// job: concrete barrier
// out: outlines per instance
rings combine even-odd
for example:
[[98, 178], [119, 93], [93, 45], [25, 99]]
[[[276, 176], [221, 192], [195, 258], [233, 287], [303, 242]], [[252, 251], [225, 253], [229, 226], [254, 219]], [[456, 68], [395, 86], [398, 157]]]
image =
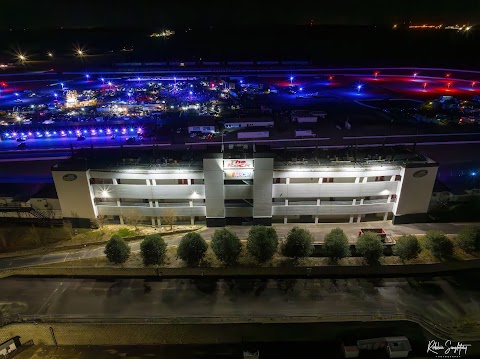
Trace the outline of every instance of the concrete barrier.
[[446, 275], [480, 268], [480, 259], [462, 261], [428, 264], [388, 265], [366, 266], [342, 266], [338, 265], [303, 267], [296, 266], [286, 267], [239, 267], [179, 268], [144, 267], [134, 268], [112, 267], [30, 267], [10, 269], [0, 271], [0, 278], [13, 276], [36, 277], [64, 277], [87, 278], [143, 278], [147, 277], [166, 278], [199, 278], [203, 277], [220, 278], [236, 278], [240, 277], [271, 278], [349, 278], [376, 277], [406, 277], [428, 275]]

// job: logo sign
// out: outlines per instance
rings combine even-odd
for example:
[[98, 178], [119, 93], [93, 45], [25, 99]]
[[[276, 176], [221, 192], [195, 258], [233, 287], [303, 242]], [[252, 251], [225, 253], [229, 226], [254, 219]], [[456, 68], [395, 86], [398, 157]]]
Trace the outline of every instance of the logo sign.
[[253, 179], [253, 171], [251, 170], [226, 170], [225, 173], [225, 177], [228, 179]]
[[453, 343], [452, 341], [448, 340], [443, 343], [438, 341], [432, 340], [428, 342], [427, 350], [427, 354], [430, 353], [434, 354], [438, 358], [459, 358], [464, 355], [467, 355], [468, 348], [472, 345], [470, 344], [466, 344], [459, 342]]
[[77, 179], [77, 175], [73, 174], [66, 174], [61, 178], [65, 181], [73, 181]]
[[413, 177], [418, 178], [424, 177], [425, 176], [429, 173], [428, 172], [427, 170], [419, 170], [413, 173]]
[[252, 159], [233, 159], [231, 160], [224, 160], [224, 169], [231, 169], [231, 168], [235, 169], [254, 168], [253, 161]]

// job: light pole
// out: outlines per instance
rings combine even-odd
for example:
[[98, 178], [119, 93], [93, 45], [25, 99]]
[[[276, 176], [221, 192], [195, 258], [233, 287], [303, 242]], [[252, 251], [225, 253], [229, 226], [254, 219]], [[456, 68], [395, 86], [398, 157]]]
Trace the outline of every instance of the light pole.
[[294, 77], [292, 76], [291, 75], [289, 79], [290, 81], [290, 86], [294, 85], [293, 84]]
[[427, 83], [425, 82], [423, 85], [424, 90], [422, 91], [426, 92]]
[[105, 81], [105, 79], [103, 78], [99, 79], [102, 81], [102, 85], [104, 85]]
[[358, 84], [357, 87], [357, 94], [360, 94], [360, 92], [363, 86], [362, 84]]
[[416, 78], [418, 74], [419, 73], [415, 72], [413, 74], [413, 78], [416, 79]]
[[374, 73], [374, 79], [377, 80], [377, 77], [379, 73], [380, 72], [376, 71]]
[[476, 83], [474, 80], [471, 85], [472, 89], [473, 91], [473, 89], [476, 84]]
[[447, 84], [447, 90], [450, 90], [451, 84], [449, 81]]

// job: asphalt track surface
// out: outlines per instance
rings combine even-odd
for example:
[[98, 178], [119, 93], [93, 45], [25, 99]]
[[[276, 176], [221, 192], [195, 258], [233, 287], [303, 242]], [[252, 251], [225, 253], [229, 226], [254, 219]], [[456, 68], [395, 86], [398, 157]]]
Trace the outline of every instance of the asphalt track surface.
[[[56, 317], [85, 319], [106, 318], [166, 318], [191, 321], [200, 318], [227, 320], [231, 322], [257, 318], [320, 317], [352, 317], [360, 315], [387, 316], [409, 312], [422, 314], [437, 323], [452, 324], [466, 317], [474, 319], [479, 317], [479, 289], [473, 283], [464, 280], [459, 284], [460, 278], [424, 278], [419, 285], [413, 286], [405, 279], [384, 279], [374, 280], [352, 279], [342, 280], [314, 279], [291, 281], [292, 289], [286, 293], [279, 291], [279, 280], [257, 281], [239, 281], [236, 288], [231, 289], [226, 281], [213, 282], [183, 280], [168, 280], [148, 282], [141, 279], [120, 279], [113, 281], [70, 279], [46, 279], [10, 278], [1, 280], [0, 302], [5, 316], [9, 318], [23, 317], [32, 320], [44, 317], [51, 319]], [[151, 290], [145, 290], [146, 283]]]

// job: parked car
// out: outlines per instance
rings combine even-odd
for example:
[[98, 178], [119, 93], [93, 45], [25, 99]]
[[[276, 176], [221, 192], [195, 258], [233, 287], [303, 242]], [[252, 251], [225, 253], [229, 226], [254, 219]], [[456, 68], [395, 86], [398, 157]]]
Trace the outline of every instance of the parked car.
[[77, 141], [81, 141], [86, 139], [85, 138], [84, 136], [77, 136]]
[[136, 138], [134, 137], [131, 137], [127, 138], [126, 142], [129, 143], [134, 143], [136, 142]]
[[21, 142], [23, 143], [20, 143], [16, 146], [20, 149], [25, 148], [27, 147], [27, 143], [26, 142]]

